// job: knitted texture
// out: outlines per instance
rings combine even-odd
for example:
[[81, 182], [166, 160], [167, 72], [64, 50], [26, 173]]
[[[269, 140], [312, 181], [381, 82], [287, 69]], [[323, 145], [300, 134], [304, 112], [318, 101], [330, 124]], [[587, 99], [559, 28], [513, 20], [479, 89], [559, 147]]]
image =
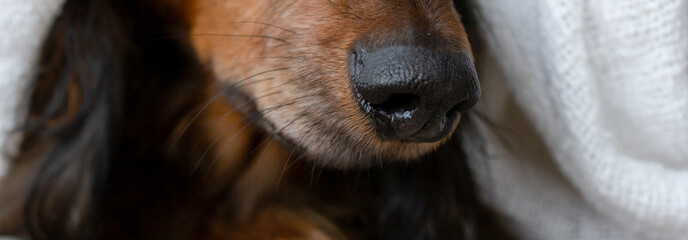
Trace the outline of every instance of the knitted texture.
[[[481, 76], [488, 86], [503, 80], [508, 84], [510, 91], [496, 94], [485, 91], [485, 102], [509, 101], [503, 97], [513, 92], [518, 106], [505, 105], [491, 118], [497, 125], [516, 127], [499, 134], [484, 125], [479, 127], [487, 141], [487, 155], [490, 159], [479, 164], [488, 166], [490, 171], [480, 171], [481, 184], [485, 187], [486, 197], [515, 221], [526, 239], [688, 239], [688, 13], [688, 3], [678, 0], [608, 0], [586, 1], [554, 0], [527, 1], [519, 0], [486, 0], [477, 2], [487, 41], [499, 67], [491, 68]], [[0, 140], [12, 129], [18, 96], [31, 76], [38, 49], [47, 29], [57, 13], [63, 0], [0, 0], [0, 75]], [[525, 118], [512, 110], [519, 107], [524, 108]], [[517, 143], [508, 147], [504, 139]], [[481, 159], [482, 155], [473, 153], [474, 160]], [[519, 126], [518, 118], [527, 120]], [[531, 125], [536, 127], [530, 131], [526, 127]]]
[[[503, 79], [515, 97], [515, 101], [535, 127], [535, 131], [506, 131], [497, 135], [513, 135], [506, 138], [525, 140], [540, 137], [545, 141], [542, 149], [529, 144], [522, 146], [536, 153], [520, 154], [504, 145], [493, 130], [483, 127], [482, 131], [488, 141], [488, 154], [497, 158], [489, 162], [490, 171], [482, 181], [489, 182], [488, 195], [496, 204], [514, 218], [533, 239], [688, 239], [688, 2], [683, 0], [605, 0], [591, 1], [545, 0], [535, 1], [491, 0], [476, 1], [482, 26], [492, 55], [503, 74], [493, 74], [493, 78], [481, 76], [484, 82]], [[510, 117], [501, 116], [490, 120], [495, 123], [514, 126]], [[492, 95], [486, 90], [485, 99]]]

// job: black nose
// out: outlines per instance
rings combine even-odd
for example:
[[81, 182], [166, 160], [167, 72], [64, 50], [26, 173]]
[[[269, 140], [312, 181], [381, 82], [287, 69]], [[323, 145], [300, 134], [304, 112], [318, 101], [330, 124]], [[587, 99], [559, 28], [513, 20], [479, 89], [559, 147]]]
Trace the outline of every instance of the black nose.
[[361, 48], [354, 47], [351, 52], [349, 63], [352, 84], [362, 110], [374, 119], [377, 133], [384, 139], [423, 142], [433, 142], [441, 140], [450, 134], [460, 114], [474, 105], [479, 100], [480, 88], [471, 56], [467, 53], [433, 49], [419, 46], [392, 46], [371, 51]]

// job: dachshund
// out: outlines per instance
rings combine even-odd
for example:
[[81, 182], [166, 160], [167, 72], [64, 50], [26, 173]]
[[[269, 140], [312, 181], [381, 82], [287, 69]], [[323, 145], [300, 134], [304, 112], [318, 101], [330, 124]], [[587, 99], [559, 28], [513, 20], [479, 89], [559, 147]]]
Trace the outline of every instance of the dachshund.
[[21, 118], [15, 134], [19, 141], [18, 150], [10, 156], [10, 169], [0, 188], [0, 233], [35, 239], [458, 239], [514, 239], [507, 220], [481, 201], [457, 133], [470, 126], [469, 110], [479, 99], [480, 91], [469, 40], [460, 16], [470, 8], [466, 1], [434, 0], [67, 0], [44, 41], [35, 76], [27, 90]]

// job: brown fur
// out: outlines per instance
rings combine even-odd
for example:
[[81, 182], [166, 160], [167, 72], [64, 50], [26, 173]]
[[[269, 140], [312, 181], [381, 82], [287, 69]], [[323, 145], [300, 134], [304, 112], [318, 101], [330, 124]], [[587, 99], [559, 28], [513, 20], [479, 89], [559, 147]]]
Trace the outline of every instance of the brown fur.
[[[36, 79], [28, 99], [29, 113], [20, 132], [22, 142], [19, 154], [12, 157], [11, 168], [0, 192], [0, 233], [24, 234], [36, 239], [378, 239], [392, 236], [383, 220], [386, 211], [393, 218], [410, 207], [386, 210], [388, 201], [398, 196], [394, 176], [415, 176], [407, 171], [408, 166], [419, 167], [447, 163], [448, 174], [441, 166], [429, 168], [445, 178], [431, 179], [431, 189], [440, 192], [417, 201], [436, 212], [418, 218], [419, 224], [442, 225], [445, 218], [481, 226], [451, 225], [464, 239], [511, 239], [501, 230], [501, 221], [479, 203], [464, 162], [453, 161], [461, 154], [451, 151], [438, 158], [431, 153], [452, 139], [431, 143], [411, 143], [383, 140], [375, 135], [370, 120], [361, 113], [350, 91], [347, 61], [350, 46], [357, 42], [372, 46], [391, 44], [425, 44], [455, 51], [470, 51], [468, 40], [452, 2], [447, 0], [230, 0], [123, 1], [68, 0], [63, 18], [58, 19], [44, 45], [40, 66], [45, 69]], [[106, 144], [78, 148], [67, 144], [84, 139], [83, 133]], [[87, 106], [102, 102], [101, 92], [114, 94], [106, 109]], [[52, 172], [56, 159], [68, 163], [61, 171]], [[100, 82], [106, 88], [87, 88], [101, 77], [113, 80]], [[76, 38], [76, 43], [95, 42], [94, 46], [70, 45], [67, 40]], [[94, 78], [86, 69], [106, 69]], [[82, 7], [96, 13], [79, 18]], [[98, 134], [98, 123], [106, 124], [104, 134]], [[84, 29], [97, 37], [76, 34]], [[58, 85], [67, 82], [63, 97]], [[110, 55], [97, 53], [100, 49], [111, 50]], [[46, 172], [55, 174], [51, 179], [41, 175]], [[81, 151], [63, 157], [74, 148]], [[399, 232], [415, 230], [400, 226]], [[102, 172], [91, 170], [103, 164]]]
[[[390, 44], [425, 44], [458, 51], [470, 51], [468, 39], [450, 0], [410, 1], [387, 0], [367, 1], [349, 0], [345, 1], [303, 0], [294, 1], [246, 0], [227, 1], [207, 0], [198, 0], [192, 29], [193, 41], [202, 62], [207, 63], [221, 82], [229, 83], [245, 81], [241, 91], [254, 98], [273, 93], [279, 88], [278, 93], [256, 100], [256, 106], [259, 110], [269, 108], [286, 101], [299, 100], [295, 103], [265, 115], [271, 124], [268, 128], [275, 131], [287, 127], [278, 133], [330, 166], [365, 165], [375, 163], [380, 156], [392, 159], [414, 159], [439, 146], [443, 142], [429, 143], [403, 143], [399, 141], [383, 141], [373, 132], [371, 121], [362, 115], [350, 91], [347, 58], [350, 46], [358, 41], [371, 46]], [[274, 79], [250, 83], [245, 82], [263, 79]], [[302, 134], [310, 130], [312, 134], [307, 137]], [[253, 74], [261, 74], [247, 80]]]

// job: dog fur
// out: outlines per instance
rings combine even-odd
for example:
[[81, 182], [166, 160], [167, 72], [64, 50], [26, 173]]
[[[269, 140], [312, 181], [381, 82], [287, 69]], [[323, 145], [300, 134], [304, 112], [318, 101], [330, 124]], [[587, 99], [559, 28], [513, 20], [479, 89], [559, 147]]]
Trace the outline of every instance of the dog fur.
[[[0, 190], [0, 234], [17, 234], [33, 239], [512, 239], [501, 218], [481, 202], [456, 136], [434, 143], [411, 143], [379, 140], [352, 98], [346, 67], [349, 47], [357, 42], [373, 46], [388, 44], [413, 44], [417, 41], [431, 41], [456, 51], [470, 51], [470, 45], [454, 4], [465, 4], [446, 0], [134, 0], [67, 0], [61, 15], [56, 21], [44, 43], [37, 75], [26, 95], [26, 114], [16, 134], [21, 140], [19, 152], [11, 158], [11, 168]], [[427, 32], [427, 38], [409, 37], [418, 31]]]

